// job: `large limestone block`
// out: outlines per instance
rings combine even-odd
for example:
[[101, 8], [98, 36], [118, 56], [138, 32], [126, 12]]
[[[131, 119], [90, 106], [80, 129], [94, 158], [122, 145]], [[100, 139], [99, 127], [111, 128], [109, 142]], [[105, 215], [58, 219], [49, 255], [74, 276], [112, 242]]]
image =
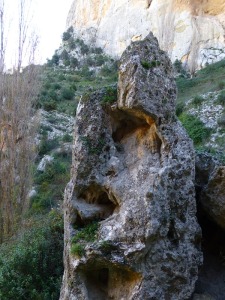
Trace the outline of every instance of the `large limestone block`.
[[[192, 143], [175, 115], [176, 88], [169, 59], [159, 48], [156, 40], [151, 33], [144, 41], [134, 43], [123, 53], [119, 69], [118, 100], [111, 104], [105, 104], [113, 94], [111, 89], [102, 90], [83, 97], [79, 103], [75, 128], [75, 135], [71, 179], [65, 191], [64, 207], [65, 211], [65, 240], [64, 259], [65, 269], [60, 299], [65, 300], [139, 299], [182, 300], [190, 298], [193, 292], [202, 258], [199, 248], [201, 234], [196, 218], [194, 183], [194, 152]], [[77, 239], [94, 220], [98, 222], [97, 237], [85, 241]], [[78, 244], [83, 247], [80, 253], [71, 254], [75, 239]]]
[[217, 160], [210, 155], [202, 153], [196, 156], [196, 188], [197, 194], [199, 201], [201, 207], [208, 217], [212, 220], [223, 229], [225, 229], [225, 166], [223, 165]]
[[201, 195], [201, 203], [204, 209], [210, 218], [214, 220], [218, 225], [224, 229], [225, 229], [225, 166], [218, 166], [211, 175], [208, 182], [207, 186], [204, 189]]
[[88, 42], [95, 44], [103, 48], [105, 52], [113, 56], [120, 56], [131, 41], [143, 39], [151, 30], [159, 41], [160, 46], [163, 50], [167, 51], [172, 61], [178, 59], [188, 64], [191, 72], [207, 63], [215, 62], [225, 57], [224, 46], [225, 4], [224, 0], [202, 0], [198, 1], [194, 0], [191, 1], [185, 0], [93, 0], [75, 0], [72, 5], [67, 18], [67, 27], [73, 26], [76, 32], [77, 36], [81, 37]]

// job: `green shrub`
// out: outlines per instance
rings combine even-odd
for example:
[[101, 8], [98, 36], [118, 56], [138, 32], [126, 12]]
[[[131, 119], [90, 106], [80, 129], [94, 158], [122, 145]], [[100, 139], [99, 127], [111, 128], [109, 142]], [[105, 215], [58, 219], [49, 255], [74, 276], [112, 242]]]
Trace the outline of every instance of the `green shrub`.
[[57, 106], [56, 102], [52, 101], [54, 100], [50, 100], [47, 102], [45, 102], [41, 104], [41, 108], [42, 106], [44, 110], [49, 111], [56, 110]]
[[62, 38], [63, 41], [67, 41], [72, 38], [73, 32], [73, 27], [71, 27], [73, 26], [69, 27], [67, 31], [63, 33]]
[[217, 98], [216, 103], [221, 105], [224, 106], [225, 106], [225, 91], [224, 91], [220, 92], [220, 93]]
[[185, 105], [184, 103], [180, 102], [176, 104], [176, 115], [179, 116], [183, 113]]
[[218, 84], [218, 89], [220, 90], [224, 89], [225, 85], [225, 82], [224, 81], [220, 81]]
[[173, 64], [174, 68], [176, 71], [176, 72], [181, 73], [182, 73], [183, 68], [182, 63], [180, 60], [176, 59]]
[[73, 138], [70, 134], [66, 133], [68, 134], [66, 134], [62, 137], [62, 141], [65, 142], [72, 142]]
[[101, 69], [101, 74], [104, 76], [109, 76], [115, 71], [108, 65], [104, 64], [102, 68]]
[[81, 257], [85, 254], [84, 246], [78, 243], [76, 244], [72, 244], [71, 247], [71, 254], [76, 256]]
[[62, 87], [61, 86], [58, 82], [54, 83], [53, 82], [52, 88], [56, 90], [58, 90]]
[[79, 230], [72, 239], [72, 243], [82, 242], [94, 242], [96, 238], [97, 232], [99, 227], [99, 223], [97, 222], [92, 222]]
[[68, 45], [70, 50], [72, 50], [76, 49], [76, 44], [75, 40], [71, 37], [68, 41]]
[[89, 47], [85, 44], [83, 43], [81, 46], [80, 50], [81, 50], [82, 55], [88, 54], [89, 52]]
[[96, 55], [95, 60], [96, 66], [102, 66], [105, 62], [106, 60], [103, 55]]
[[141, 63], [142, 67], [148, 70], [148, 69], [153, 68], [160, 66], [161, 63], [157, 60], [148, 61], [142, 60]]
[[92, 49], [92, 53], [98, 54], [102, 54], [103, 52], [102, 48], [101, 47], [97, 47]]
[[58, 65], [59, 64], [59, 60], [60, 58], [58, 54], [56, 52], [52, 57], [51, 61], [48, 62], [53, 65]]
[[49, 140], [45, 137], [41, 142], [39, 146], [39, 152], [38, 152], [41, 157], [48, 153], [52, 150], [58, 146], [59, 146], [59, 142], [57, 138], [55, 139]]
[[107, 87], [106, 90], [106, 92], [102, 99], [101, 103], [104, 104], [108, 103], [110, 104], [114, 103], [117, 99], [117, 87]]
[[17, 238], [5, 243], [0, 246], [0, 299], [4, 300], [9, 299], [25, 300], [29, 299], [42, 300], [55, 300], [59, 299], [60, 288], [63, 271], [63, 259], [62, 255], [63, 251], [63, 226], [62, 217], [56, 212], [51, 212], [51, 214], [45, 216], [37, 222], [32, 224], [32, 228], [29, 228], [19, 234]]
[[31, 211], [34, 213], [38, 213], [46, 211], [46, 210], [56, 206], [63, 198], [63, 192], [66, 184], [69, 180], [70, 173], [71, 155], [67, 153], [55, 156], [54, 155], [54, 160], [51, 164], [47, 165], [44, 172], [37, 171], [35, 175], [34, 182], [36, 186], [37, 194], [31, 200]]
[[64, 99], [69, 100], [73, 99], [74, 95], [74, 91], [68, 87], [66, 87], [66, 86], [62, 88], [61, 93], [61, 98]]
[[75, 68], [79, 66], [79, 62], [77, 58], [73, 57], [71, 57], [70, 60], [70, 67]]
[[70, 56], [69, 58], [69, 52], [68, 54], [67, 50], [64, 49], [61, 54], [60, 57], [63, 61], [68, 60], [69, 60]]
[[192, 103], [195, 107], [197, 107], [203, 103], [204, 102], [204, 98], [202, 96], [198, 95], [197, 95], [193, 98]]
[[222, 115], [218, 120], [217, 122], [219, 126], [224, 127], [225, 127], [225, 113], [223, 114]]
[[192, 115], [183, 113], [184, 114], [181, 114], [179, 118], [186, 130], [190, 137], [193, 141], [195, 145], [198, 145], [202, 143], [210, 136], [211, 130], [211, 129], [205, 127], [205, 126], [201, 120], [200, 120], [196, 117]]

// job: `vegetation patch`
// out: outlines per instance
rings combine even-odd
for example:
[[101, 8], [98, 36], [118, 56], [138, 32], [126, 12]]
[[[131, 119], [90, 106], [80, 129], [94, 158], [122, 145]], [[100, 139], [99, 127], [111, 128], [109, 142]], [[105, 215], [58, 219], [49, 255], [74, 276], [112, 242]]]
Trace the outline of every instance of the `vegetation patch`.
[[117, 99], [117, 87], [107, 87], [106, 90], [106, 92], [101, 101], [101, 104], [106, 104], [106, 103], [110, 104], [114, 103]]
[[99, 140], [92, 140], [91, 138], [84, 136], [82, 136], [81, 139], [84, 143], [89, 153], [90, 154], [94, 154], [98, 155], [102, 152], [103, 148], [104, 147], [106, 143], [104, 138], [99, 138]]
[[99, 223], [97, 222], [93, 222], [78, 230], [74, 237], [72, 238], [71, 243], [71, 254], [79, 257], [83, 256], [85, 252], [84, 248], [87, 243], [90, 243], [95, 241], [97, 237], [97, 232], [99, 227]]
[[195, 145], [199, 145], [206, 141], [206, 139], [210, 136], [211, 130], [212, 129], [207, 128], [201, 120], [194, 116], [189, 114], [183, 113], [178, 117], [187, 131], [190, 137], [193, 141]]
[[141, 63], [142, 67], [148, 70], [148, 69], [157, 67], [161, 65], [160, 61], [156, 60], [148, 61], [142, 60]]
[[220, 118], [219, 118], [217, 122], [218, 122], [218, 125], [225, 128], [225, 114], [224, 112]]
[[179, 116], [183, 113], [185, 106], [185, 104], [180, 102], [181, 103], [177, 103], [176, 106], [176, 115]]
[[50, 212], [50, 213], [35, 220], [31, 219], [28, 221], [29, 227], [24, 229], [17, 237], [10, 240], [6, 243], [0, 245], [0, 299], [16, 299], [20, 300], [35, 299], [48, 300], [50, 299], [55, 300], [59, 299], [60, 288], [63, 272], [63, 259], [62, 255], [63, 251], [63, 221], [62, 216], [55, 210]]
[[195, 107], [201, 106], [200, 105], [204, 102], [204, 98], [202, 97], [203, 96], [197, 95], [193, 98], [192, 103]]
[[216, 103], [217, 104], [221, 104], [219, 105], [225, 106], [225, 91], [221, 91], [217, 98]]

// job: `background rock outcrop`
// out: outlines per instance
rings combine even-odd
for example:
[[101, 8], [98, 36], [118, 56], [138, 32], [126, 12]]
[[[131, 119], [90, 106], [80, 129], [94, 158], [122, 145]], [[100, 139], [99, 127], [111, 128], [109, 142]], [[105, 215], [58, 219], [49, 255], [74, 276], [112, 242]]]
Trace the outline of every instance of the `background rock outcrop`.
[[192, 71], [206, 64], [220, 60], [225, 57], [224, 46], [225, 4], [223, 0], [203, 0], [197, 1], [193, 0], [189, 1], [185, 0], [143, 0], [139, 1], [135, 0], [130, 1], [126, 0], [75, 0], [72, 5], [67, 20], [67, 27], [73, 26], [77, 35], [92, 44], [96, 44], [104, 49], [105, 52], [113, 56], [119, 56], [132, 41], [139, 40], [145, 37], [151, 30], [157, 38], [162, 49], [167, 51], [172, 61], [179, 59], [184, 63], [188, 63], [189, 69]]
[[196, 218], [194, 183], [194, 149], [191, 141], [175, 116], [176, 87], [172, 74], [172, 66], [166, 54], [160, 50], [156, 39], [150, 34], [142, 41], [133, 43], [122, 55], [119, 68], [118, 101], [112, 87], [82, 97], [78, 107], [75, 129], [75, 134], [71, 180], [66, 187], [64, 203], [65, 240], [64, 259], [65, 270], [60, 299], [99, 299], [173, 299], [180, 300], [189, 299], [193, 293], [202, 257], [199, 249], [201, 234]]

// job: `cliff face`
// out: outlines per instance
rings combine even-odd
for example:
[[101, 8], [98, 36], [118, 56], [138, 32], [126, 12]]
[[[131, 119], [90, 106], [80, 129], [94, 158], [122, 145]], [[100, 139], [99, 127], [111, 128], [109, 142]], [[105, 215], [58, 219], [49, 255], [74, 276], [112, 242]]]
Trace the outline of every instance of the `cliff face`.
[[64, 263], [65, 269], [60, 300], [116, 299], [162, 299], [181, 300], [191, 298], [198, 275], [198, 267], [201, 262], [201, 254], [199, 246], [201, 236], [196, 216], [194, 185], [194, 152], [192, 143], [175, 116], [176, 88], [172, 73], [172, 66], [166, 54], [160, 50], [156, 39], [150, 34], [146, 39], [132, 44], [123, 54], [120, 62], [119, 71], [118, 96], [115, 95], [112, 88], [96, 92], [82, 97], [77, 111], [71, 180], [66, 188], [64, 201], [65, 235]]
[[132, 41], [143, 39], [151, 30], [157, 38], [161, 48], [167, 52], [172, 60], [179, 59], [188, 64], [191, 71], [208, 63], [214, 62], [225, 57], [225, 53], [224, 49], [225, 43], [224, 37], [225, 15], [225, 4], [223, 0], [141, 0], [76, 0], [72, 5], [68, 16], [67, 23], [68, 27], [73, 26], [78, 36], [89, 42], [94, 43], [103, 48], [105, 52], [113, 56], [120, 56], [124, 50]]

